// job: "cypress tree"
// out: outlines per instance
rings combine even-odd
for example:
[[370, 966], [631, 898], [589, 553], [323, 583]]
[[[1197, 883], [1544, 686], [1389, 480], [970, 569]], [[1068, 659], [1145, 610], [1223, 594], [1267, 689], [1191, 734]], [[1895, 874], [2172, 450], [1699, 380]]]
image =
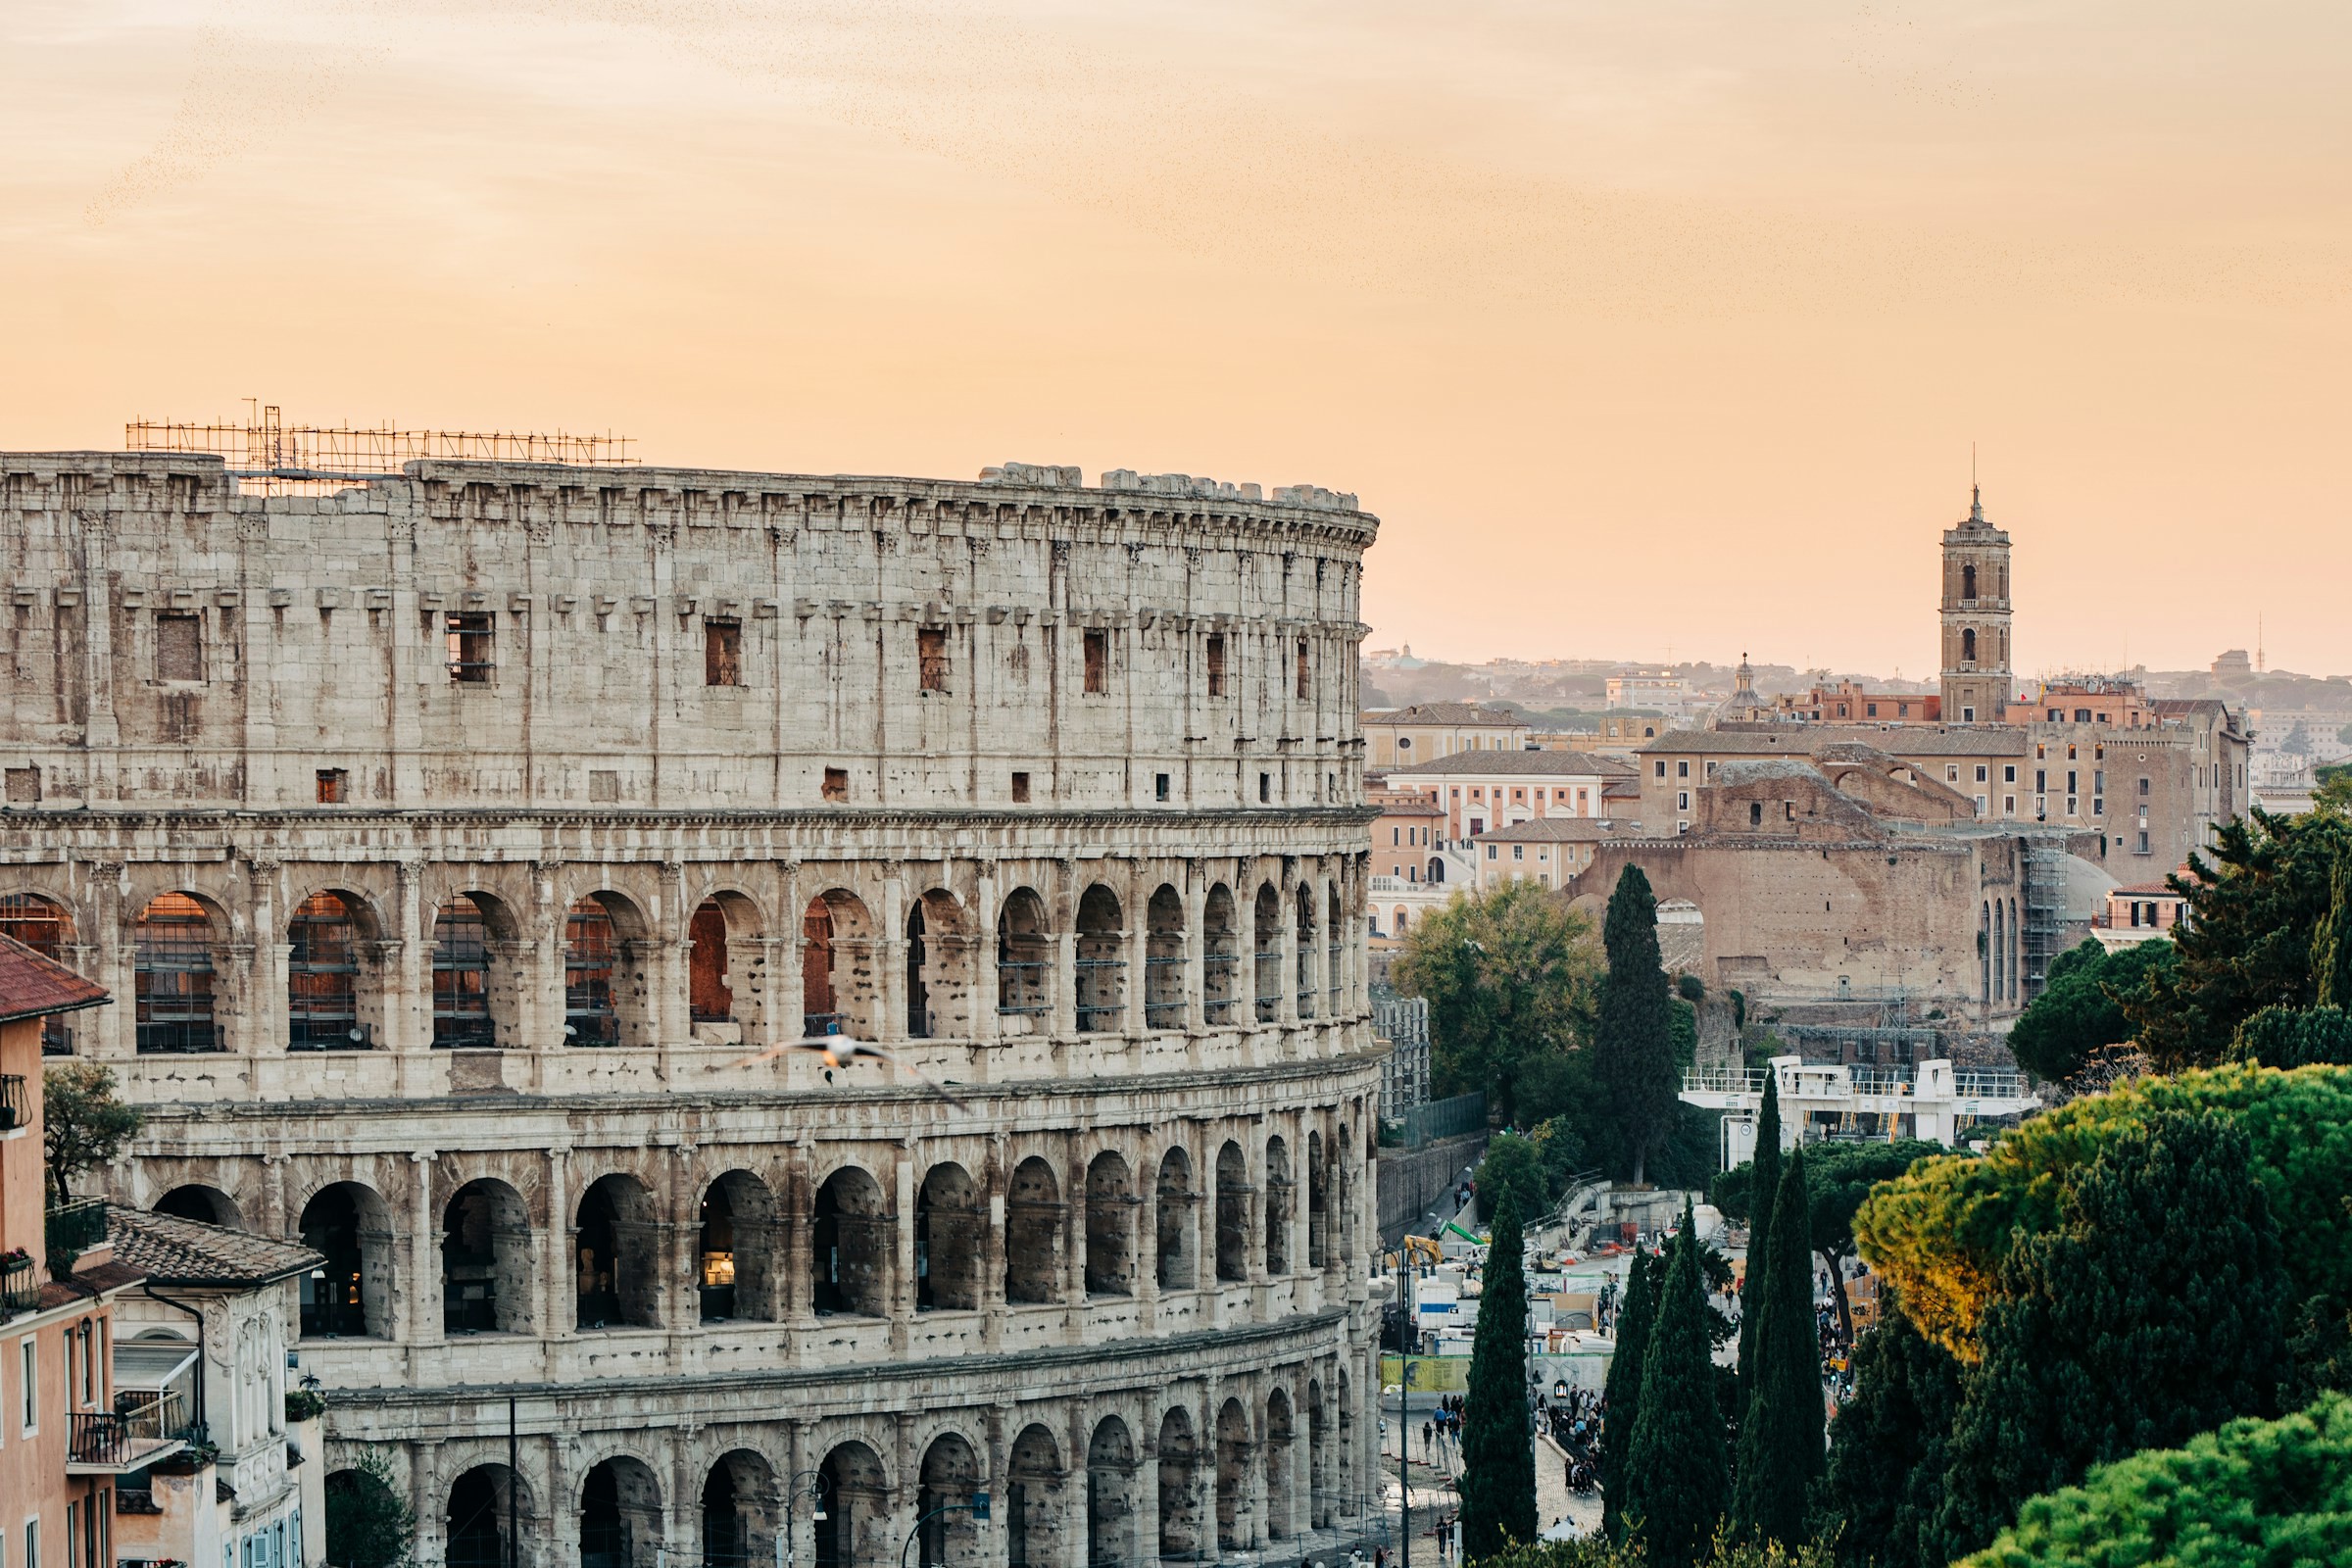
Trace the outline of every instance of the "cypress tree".
[[1678, 1112], [1680, 1080], [1674, 1045], [1670, 987], [1661, 965], [1656, 929], [1656, 902], [1643, 870], [1629, 865], [1620, 874], [1607, 907], [1602, 934], [1608, 966], [1599, 991], [1593, 1061], [1613, 1121], [1622, 1168], [1629, 1168], [1635, 1186], [1644, 1183], [1647, 1156], [1664, 1143]]
[[1515, 1194], [1505, 1193], [1497, 1211], [1484, 1274], [1465, 1403], [1461, 1478], [1463, 1557], [1471, 1562], [1503, 1550], [1510, 1544], [1532, 1544], [1538, 1535], [1534, 1460], [1525, 1362], [1528, 1308], [1518, 1201]]
[[1623, 1506], [1631, 1532], [1640, 1537], [1656, 1568], [1690, 1568], [1706, 1557], [1729, 1501], [1730, 1485], [1723, 1424], [1716, 1400], [1714, 1372], [1689, 1201], [1659, 1296], [1656, 1316], [1642, 1369], [1642, 1393], [1635, 1427]]
[[1605, 1408], [1602, 1431], [1603, 1530], [1612, 1540], [1623, 1536], [1623, 1505], [1634, 1431], [1640, 1407], [1643, 1364], [1654, 1320], [1662, 1263], [1643, 1250], [1637, 1250], [1630, 1267], [1625, 1295], [1616, 1316], [1615, 1348], [1604, 1387]]
[[1769, 1069], [1757, 1124], [1755, 1149], [1751, 1159], [1749, 1188], [1750, 1239], [1740, 1297], [1741, 1311], [1738, 1364], [1742, 1391], [1752, 1391], [1755, 1375], [1754, 1339], [1770, 1259], [1769, 1244], [1782, 1163], [1781, 1138], [1776, 1070]]
[[2352, 1009], [2352, 855], [2338, 854], [2331, 868], [2329, 907], [2317, 924], [2312, 941], [2312, 964], [2318, 1005]]
[[[2264, 1187], [2253, 1178], [2248, 1135], [2222, 1114], [2168, 1111], [2117, 1135], [2066, 1198], [2061, 1230], [2015, 1240], [1979, 1327], [1980, 1363], [1966, 1374], [1951, 1438], [1941, 1542], [1956, 1554], [1981, 1547], [2013, 1520], [2023, 1499], [2080, 1482], [2089, 1468], [2146, 1448], [2168, 1448], [2234, 1417], [2275, 1417], [2282, 1386], [2292, 1375], [2285, 1327], [2295, 1295]], [[2183, 1239], [2194, 1236], [2194, 1254], [2182, 1253]]]
[[1805, 1515], [1809, 1492], [1824, 1468], [1824, 1409], [1812, 1301], [1809, 1207], [1803, 1150], [1792, 1152], [1782, 1176], [1770, 1237], [1766, 1294], [1757, 1304], [1756, 1362], [1740, 1435], [1733, 1516], [1747, 1539], [1794, 1547], [1805, 1540]]
[[1838, 1560], [1847, 1568], [1942, 1568], [1955, 1553], [1943, 1549], [1939, 1523], [1949, 1437], [1959, 1398], [1960, 1365], [1950, 1353], [1924, 1337], [1906, 1315], [1891, 1289], [1883, 1289], [1880, 1323], [1861, 1337], [1854, 1353], [1854, 1396], [1834, 1417], [1817, 1535], [1835, 1540]]

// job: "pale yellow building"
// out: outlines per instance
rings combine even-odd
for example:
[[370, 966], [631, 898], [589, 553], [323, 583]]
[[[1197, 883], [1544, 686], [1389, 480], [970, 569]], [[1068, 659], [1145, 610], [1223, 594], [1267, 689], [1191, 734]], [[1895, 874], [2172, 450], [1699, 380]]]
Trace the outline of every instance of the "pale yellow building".
[[1359, 726], [1366, 743], [1365, 766], [1378, 772], [1424, 762], [1468, 751], [1519, 751], [1525, 748], [1532, 726], [1509, 710], [1474, 703], [1443, 702], [1415, 705], [1402, 709], [1367, 711], [1360, 715]]

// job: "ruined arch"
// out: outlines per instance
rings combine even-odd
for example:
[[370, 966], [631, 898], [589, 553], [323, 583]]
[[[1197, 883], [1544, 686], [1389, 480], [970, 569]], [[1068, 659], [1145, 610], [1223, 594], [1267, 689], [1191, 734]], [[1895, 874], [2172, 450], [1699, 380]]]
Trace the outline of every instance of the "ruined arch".
[[707, 1475], [701, 1498], [702, 1558], [706, 1568], [761, 1568], [773, 1559], [782, 1513], [780, 1490], [775, 1472], [766, 1457], [749, 1448], [735, 1448], [719, 1456]]
[[[447, 1568], [508, 1568], [512, 1546], [545, 1539], [544, 1523], [527, 1483], [503, 1463], [484, 1463], [468, 1468], [455, 1479], [448, 1494], [442, 1532]], [[510, 1515], [515, 1527], [516, 1543], [509, 1543]]]
[[391, 1304], [397, 1251], [390, 1209], [381, 1196], [364, 1183], [345, 1181], [325, 1185], [305, 1203], [298, 1223], [303, 1245], [321, 1254], [322, 1261], [304, 1274], [299, 1293], [301, 1334], [305, 1337], [390, 1339], [393, 1332]]
[[239, 1230], [246, 1229], [240, 1206], [231, 1196], [217, 1187], [201, 1184], [183, 1184], [168, 1191], [150, 1207], [153, 1212]]
[[1303, 1019], [1313, 1017], [1316, 1012], [1317, 909], [1313, 887], [1302, 881], [1294, 889], [1296, 998], [1298, 1016]]
[[1224, 1551], [1241, 1550], [1256, 1544], [1250, 1525], [1249, 1489], [1250, 1467], [1254, 1446], [1250, 1435], [1249, 1414], [1239, 1398], [1227, 1398], [1218, 1411], [1215, 1428], [1215, 1506], [1218, 1548]]
[[1138, 1459], [1133, 1439], [1125, 1422], [1114, 1414], [1098, 1421], [1089, 1440], [1087, 1455], [1087, 1568], [1122, 1568], [1135, 1559], [1137, 1515], [1141, 1505]]
[[1245, 1155], [1239, 1144], [1228, 1139], [1221, 1147], [1216, 1159], [1215, 1179], [1216, 1278], [1222, 1282], [1244, 1282], [1250, 1277], [1248, 1269], [1250, 1187]]
[[1173, 885], [1163, 883], [1151, 895], [1146, 913], [1145, 1028], [1152, 1029], [1180, 1029], [1185, 1027], [1187, 1009], [1185, 964], [1185, 913], [1183, 898]]
[[1265, 1145], [1264, 1258], [1266, 1274], [1274, 1276], [1290, 1273], [1295, 1192], [1288, 1144], [1280, 1135], [1269, 1136]]
[[853, 1440], [833, 1446], [819, 1465], [816, 1487], [825, 1517], [814, 1522], [816, 1568], [886, 1568], [886, 1563], [895, 1565], [897, 1542], [884, 1543], [890, 1498], [885, 1472], [875, 1451], [864, 1443]]
[[1204, 903], [1202, 924], [1202, 971], [1204, 1022], [1214, 1025], [1234, 1023], [1241, 970], [1240, 938], [1233, 893], [1223, 883], [1212, 886]]
[[949, 1160], [931, 1165], [917, 1190], [915, 1250], [917, 1310], [976, 1310], [982, 1305], [981, 1283], [987, 1213], [985, 1196], [964, 1167]]
[[1293, 1413], [1288, 1392], [1278, 1386], [1268, 1394], [1265, 1410], [1265, 1432], [1262, 1460], [1265, 1535], [1271, 1541], [1282, 1541], [1294, 1537], [1293, 1453], [1294, 1442]]
[[1326, 1015], [1338, 1017], [1342, 1009], [1344, 983], [1346, 975], [1346, 937], [1348, 922], [1344, 916], [1339, 886], [1335, 883], [1327, 888], [1325, 929], [1325, 986], [1327, 1001]]
[[456, 1334], [491, 1332], [527, 1333], [532, 1329], [531, 1298], [532, 1245], [528, 1212], [517, 1191], [504, 1181], [479, 1177], [461, 1186], [444, 1205], [442, 1238], [443, 1314], [445, 1332]]
[[697, 1276], [699, 1314], [702, 1322], [780, 1319], [784, 1272], [778, 1209], [773, 1193], [758, 1175], [738, 1168], [718, 1176], [706, 1188], [701, 1201]]
[[166, 892], [151, 899], [131, 920], [136, 1050], [142, 1054], [211, 1053], [226, 1049], [216, 1021], [217, 959], [228, 924], [207, 903], [186, 892]]
[[891, 1259], [895, 1245], [895, 1225], [883, 1187], [869, 1172], [851, 1164], [833, 1171], [818, 1188], [812, 1207], [811, 1289], [814, 1311], [879, 1317], [888, 1315], [890, 1303]]
[[1162, 1291], [1193, 1289], [1198, 1283], [1194, 1242], [1196, 1195], [1193, 1190], [1192, 1166], [1188, 1152], [1180, 1147], [1169, 1148], [1159, 1165], [1155, 1189], [1156, 1282]]
[[1059, 1300], [1062, 1274], [1059, 1244], [1064, 1210], [1057, 1179], [1049, 1161], [1032, 1155], [1018, 1162], [1008, 1182], [1005, 1204], [1005, 1299], [1012, 1304], [1041, 1304]]
[[1076, 1026], [1081, 1033], [1116, 1032], [1123, 1026], [1125, 990], [1124, 928], [1123, 911], [1117, 896], [1105, 884], [1096, 883], [1087, 886], [1078, 903], [1075, 935]]
[[998, 920], [998, 1010], [1003, 1031], [1008, 1035], [1041, 1034], [1050, 1031], [1053, 956], [1043, 902], [1033, 888], [1018, 887], [1006, 896]]
[[1161, 1558], [1192, 1556], [1201, 1545], [1198, 1446], [1192, 1421], [1183, 1406], [1172, 1406], [1162, 1416], [1157, 1445], [1158, 1550]]
[[907, 915], [905, 946], [906, 1028], [908, 1038], [962, 1038], [972, 1034], [973, 969], [970, 926], [961, 904], [947, 890], [934, 888], [913, 901]]
[[924, 1450], [917, 1479], [916, 1509], [919, 1568], [979, 1568], [981, 1561], [981, 1530], [967, 1508], [961, 1508], [984, 1484], [984, 1468], [971, 1443], [952, 1430], [935, 1438]]
[[295, 908], [288, 921], [287, 991], [288, 1049], [297, 1051], [368, 1049], [380, 1020], [382, 987], [376, 959], [375, 923], [365, 902], [338, 890], [309, 894]]
[[662, 1513], [659, 1481], [652, 1467], [634, 1455], [619, 1454], [603, 1459], [588, 1471], [581, 1485], [579, 1519], [580, 1568], [657, 1568], [662, 1542]]
[[835, 887], [811, 898], [803, 914], [803, 1028], [808, 1038], [840, 1035], [868, 1041], [878, 1038], [879, 987], [874, 960], [874, 925], [864, 904], [849, 891]]
[[497, 946], [513, 939], [503, 907], [486, 893], [459, 893], [437, 907], [433, 923], [432, 963], [432, 1046], [438, 1049], [487, 1049], [513, 1039], [515, 1007], [513, 977], [497, 966]]
[[1135, 1217], [1137, 1205], [1130, 1168], [1124, 1156], [1113, 1151], [1102, 1151], [1089, 1164], [1086, 1179], [1086, 1234], [1085, 1284], [1088, 1295], [1132, 1296], [1135, 1284]]
[[750, 1026], [763, 1020], [766, 986], [764, 931], [759, 906], [746, 895], [732, 890], [715, 890], [699, 902], [688, 921], [689, 1019], [692, 1025], [737, 1024]]
[[564, 1038], [566, 1045], [588, 1047], [644, 1046], [655, 1043], [646, 961], [647, 923], [640, 909], [623, 895], [601, 889], [579, 898], [567, 909], [564, 930]]
[[1331, 1255], [1332, 1184], [1326, 1161], [1324, 1143], [1320, 1131], [1310, 1129], [1306, 1137], [1305, 1155], [1307, 1186], [1307, 1265], [1310, 1270], [1321, 1270], [1328, 1266]]
[[584, 1332], [612, 1327], [661, 1327], [661, 1229], [651, 1191], [634, 1175], [614, 1171], [593, 1181], [579, 1199], [574, 1225], [575, 1329]]
[[1065, 1557], [1063, 1534], [1065, 1476], [1054, 1436], [1045, 1425], [1033, 1423], [1021, 1429], [1008, 1450], [1004, 1517], [1007, 1568], [1063, 1568]]
[[1262, 884], [1256, 896], [1253, 914], [1254, 1016], [1260, 1025], [1278, 1021], [1283, 980], [1280, 947], [1283, 915], [1281, 899], [1272, 882]]

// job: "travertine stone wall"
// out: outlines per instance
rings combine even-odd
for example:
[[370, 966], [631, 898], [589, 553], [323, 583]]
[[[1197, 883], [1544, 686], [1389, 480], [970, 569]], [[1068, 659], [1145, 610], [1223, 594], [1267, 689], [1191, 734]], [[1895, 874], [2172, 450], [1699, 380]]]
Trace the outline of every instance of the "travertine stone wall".
[[[978, 1568], [1329, 1551], [1377, 1509], [1371, 1152], [1378, 1083], [1363, 967], [1364, 831], [1355, 687], [1359, 564], [1376, 526], [1348, 498], [1112, 474], [1107, 490], [1013, 465], [981, 483], [435, 463], [323, 497], [247, 497], [204, 459], [92, 454], [0, 455], [11, 681], [0, 717], [0, 896], [119, 999], [73, 1021], [72, 1051], [106, 1061], [152, 1116], [117, 1196], [332, 1244], [353, 1301], [300, 1352], [330, 1390], [330, 1469], [379, 1446], [419, 1517], [418, 1561], [460, 1561], [517, 1514], [523, 1564], [813, 1561], [828, 1568], [888, 1568], [925, 1510], [987, 1490], [995, 1518], [929, 1525], [923, 1560]], [[458, 1046], [434, 1024], [460, 900], [479, 910], [486, 1034]], [[196, 972], [211, 1002], [198, 1025], [163, 1028], [158, 998]], [[324, 1041], [299, 1027], [306, 985], [349, 998]], [[337, 934], [321, 949], [297, 916], [330, 894]], [[611, 1045], [582, 1044], [588, 992], [609, 1014]], [[142, 910], [177, 908], [168, 962]], [[571, 918], [587, 907], [610, 947], [588, 953]], [[506, 1470], [511, 1395], [520, 1474]]]

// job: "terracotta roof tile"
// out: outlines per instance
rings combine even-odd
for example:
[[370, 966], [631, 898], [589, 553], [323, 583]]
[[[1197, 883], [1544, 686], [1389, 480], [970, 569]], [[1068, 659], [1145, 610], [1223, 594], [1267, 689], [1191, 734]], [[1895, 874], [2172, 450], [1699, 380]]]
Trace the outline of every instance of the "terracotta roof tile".
[[12, 939], [0, 935], [0, 1023], [88, 1007], [112, 1002], [107, 990]]
[[110, 1204], [107, 1215], [118, 1257], [160, 1285], [192, 1285], [264, 1284], [314, 1267], [324, 1261], [322, 1255], [301, 1245], [181, 1218]]
[[1387, 773], [1391, 780], [1431, 776], [1531, 776], [1597, 778], [1630, 777], [1637, 771], [1632, 763], [1604, 753], [1548, 750], [1469, 750], [1419, 762], [1392, 764]]

